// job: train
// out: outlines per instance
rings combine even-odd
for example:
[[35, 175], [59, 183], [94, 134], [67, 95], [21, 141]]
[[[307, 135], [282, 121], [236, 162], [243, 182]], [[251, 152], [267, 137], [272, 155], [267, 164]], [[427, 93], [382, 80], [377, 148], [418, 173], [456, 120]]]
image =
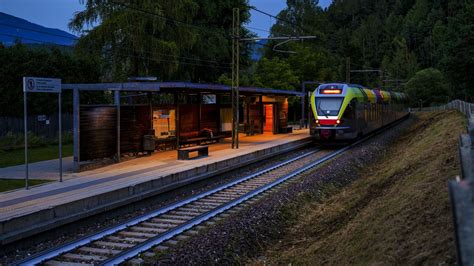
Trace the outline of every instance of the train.
[[310, 100], [310, 104], [313, 116], [310, 120], [310, 134], [316, 142], [328, 143], [349, 142], [356, 140], [374, 131], [403, 118], [409, 115], [408, 102], [408, 96], [404, 93], [387, 91], [376, 89], [372, 89], [356, 84], [336, 83], [320, 84], [311, 95]]

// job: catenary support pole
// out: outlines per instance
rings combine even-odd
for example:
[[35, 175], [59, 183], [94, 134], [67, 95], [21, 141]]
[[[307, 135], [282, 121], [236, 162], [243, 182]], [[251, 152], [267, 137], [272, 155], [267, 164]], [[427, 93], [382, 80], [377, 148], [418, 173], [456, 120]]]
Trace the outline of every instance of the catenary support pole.
[[232, 47], [232, 109], [233, 114], [232, 123], [232, 149], [239, 149], [239, 141], [238, 137], [239, 133], [239, 74], [240, 52], [240, 12], [239, 8], [233, 8], [233, 24]]

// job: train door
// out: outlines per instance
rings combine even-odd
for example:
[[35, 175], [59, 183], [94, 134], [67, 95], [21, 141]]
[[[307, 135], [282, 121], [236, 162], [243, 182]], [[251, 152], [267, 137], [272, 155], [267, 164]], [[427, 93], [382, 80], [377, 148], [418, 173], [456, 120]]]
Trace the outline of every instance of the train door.
[[275, 111], [274, 104], [264, 104], [264, 130], [262, 131], [267, 132], [269, 132], [274, 133], [275, 123], [275, 114], [274, 116]]

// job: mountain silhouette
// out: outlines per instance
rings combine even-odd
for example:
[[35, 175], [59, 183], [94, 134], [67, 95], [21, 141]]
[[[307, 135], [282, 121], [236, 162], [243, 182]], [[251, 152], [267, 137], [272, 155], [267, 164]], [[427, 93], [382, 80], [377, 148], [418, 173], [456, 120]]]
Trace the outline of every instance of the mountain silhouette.
[[67, 32], [58, 29], [48, 28], [8, 14], [0, 12], [0, 43], [2, 43], [6, 46], [10, 46], [18, 42], [29, 45], [41, 45], [74, 46], [78, 37]]

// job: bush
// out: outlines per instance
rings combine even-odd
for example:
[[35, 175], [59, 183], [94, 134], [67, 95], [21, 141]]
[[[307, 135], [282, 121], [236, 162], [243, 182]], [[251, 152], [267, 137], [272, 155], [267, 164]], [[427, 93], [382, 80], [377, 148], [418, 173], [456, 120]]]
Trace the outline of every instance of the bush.
[[[24, 148], [24, 134], [23, 134], [9, 132], [5, 135], [6, 136], [0, 137], [0, 149], [4, 151], [12, 150], [17, 149]], [[51, 142], [46, 139], [45, 137], [39, 136], [35, 134], [32, 132], [28, 132], [28, 146], [29, 148], [36, 147], [45, 146], [51, 143]]]
[[406, 91], [409, 95], [413, 106], [414, 105], [418, 106], [421, 101], [424, 106], [440, 104], [447, 103], [450, 98], [451, 100], [452, 94], [449, 88], [448, 83], [445, 77], [442, 72], [437, 69], [433, 68], [428, 68], [420, 71], [416, 73], [414, 77], [409, 80], [406, 85]]

